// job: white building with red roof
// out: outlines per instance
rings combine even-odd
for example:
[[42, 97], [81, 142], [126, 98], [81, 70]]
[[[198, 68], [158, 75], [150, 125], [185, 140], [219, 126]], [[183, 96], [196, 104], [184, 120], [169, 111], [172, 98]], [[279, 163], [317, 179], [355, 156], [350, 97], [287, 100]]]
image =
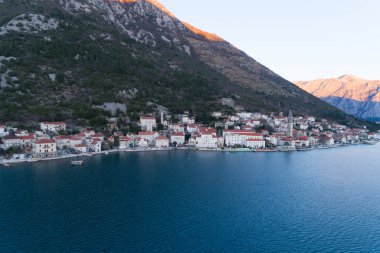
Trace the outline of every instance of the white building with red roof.
[[155, 139], [155, 147], [160, 148], [168, 148], [169, 146], [169, 139], [165, 136], [160, 136], [156, 138]]
[[50, 139], [40, 139], [33, 143], [33, 157], [44, 158], [55, 157], [57, 154], [57, 146], [55, 141]]
[[69, 146], [72, 148], [76, 148], [74, 147], [83, 143], [82, 139], [72, 136], [74, 137], [70, 137], [69, 140]]
[[23, 147], [32, 146], [33, 142], [36, 140], [36, 136], [32, 134], [30, 134], [26, 136], [22, 136], [20, 137], [21, 143], [21, 144]]
[[91, 130], [86, 130], [81, 133], [84, 134], [86, 138], [90, 138], [89, 137], [96, 134], [95, 131]]
[[279, 146], [290, 148], [295, 148], [295, 140], [291, 137], [281, 137], [283, 138], [279, 138]]
[[265, 142], [262, 138], [261, 140], [259, 139], [251, 138], [253, 139], [247, 139], [244, 146], [245, 146], [249, 148], [265, 148]]
[[218, 147], [218, 140], [216, 132], [216, 130], [212, 128], [200, 128], [199, 130], [199, 134], [195, 139], [196, 145], [195, 145], [197, 149], [217, 149]]
[[170, 138], [170, 143], [175, 144], [178, 146], [180, 146], [184, 145], [185, 141], [185, 134], [183, 133], [173, 133]]
[[134, 148], [135, 146], [134, 140], [132, 138], [125, 136], [121, 136], [123, 137], [119, 137], [119, 149], [123, 149]]
[[79, 145], [75, 145], [74, 148], [78, 153], [87, 153], [87, 146], [83, 144], [77, 144]]
[[135, 144], [137, 147], [144, 148], [149, 146], [147, 145], [149, 145], [147, 140], [139, 137], [138, 136], [135, 140]]
[[99, 139], [95, 139], [87, 145], [87, 147], [90, 152], [101, 152], [102, 150], [102, 141]]
[[26, 130], [17, 130], [15, 133], [15, 134], [17, 137], [28, 136], [29, 134], [30, 133]]
[[143, 139], [147, 140], [148, 144], [153, 145], [155, 141], [155, 137], [156, 139], [159, 135], [158, 132], [140, 132], [138, 136], [139, 137]]
[[198, 126], [195, 124], [188, 124], [187, 127], [187, 132], [190, 133], [194, 133], [198, 132]]
[[7, 135], [8, 136], [6, 136], [2, 138], [3, 142], [3, 149], [7, 150], [8, 149], [13, 147], [14, 148], [20, 147], [22, 142], [21, 143], [20, 137]]
[[[257, 133], [251, 130], [224, 130], [223, 132], [224, 144], [228, 147], [236, 146], [237, 145], [242, 146], [246, 146], [246, 141], [249, 139], [253, 139], [261, 141], [263, 141], [264, 139], [262, 134]], [[265, 141], [264, 141], [264, 145], [265, 145]]]
[[310, 145], [309, 137], [305, 136], [301, 136], [301, 137], [295, 139], [295, 146], [298, 147], [309, 147]]
[[105, 138], [104, 135], [99, 133], [98, 134], [94, 134], [89, 137], [89, 138], [93, 140], [98, 139], [100, 139], [102, 142]]
[[57, 144], [57, 148], [59, 149], [63, 149], [65, 147], [69, 147], [70, 145], [70, 137], [68, 136], [62, 135], [60, 136], [56, 136], [53, 138], [56, 142]]
[[178, 133], [184, 133], [185, 131], [185, 126], [182, 124], [172, 124], [174, 125], [170, 125], [169, 128], [170, 129], [175, 132]]
[[140, 125], [142, 130], [147, 131], [153, 131], [153, 129], [157, 127], [156, 117], [146, 117], [142, 116], [144, 117], [140, 117]]
[[65, 131], [66, 129], [66, 123], [64, 122], [41, 122], [40, 124], [40, 128], [41, 130], [47, 132], [45, 131], [54, 132]]

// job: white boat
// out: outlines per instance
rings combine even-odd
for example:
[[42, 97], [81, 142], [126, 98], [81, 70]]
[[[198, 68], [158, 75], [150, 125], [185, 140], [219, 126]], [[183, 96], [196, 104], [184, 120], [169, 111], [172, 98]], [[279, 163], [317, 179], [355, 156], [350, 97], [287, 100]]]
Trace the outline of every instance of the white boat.
[[375, 145], [378, 143], [376, 141], [372, 140], [363, 140], [362, 143], [368, 145]]
[[72, 161], [71, 164], [73, 166], [81, 166], [83, 163], [83, 161]]
[[6, 167], [9, 167], [10, 165], [6, 163], [2, 164]]

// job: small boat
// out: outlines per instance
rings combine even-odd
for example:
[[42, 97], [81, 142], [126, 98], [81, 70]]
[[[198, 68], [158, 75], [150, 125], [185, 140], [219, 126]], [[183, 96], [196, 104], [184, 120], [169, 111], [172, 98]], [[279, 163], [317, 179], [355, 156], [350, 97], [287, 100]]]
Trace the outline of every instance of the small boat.
[[311, 151], [315, 149], [314, 147], [307, 147], [303, 148], [297, 148], [297, 151], [303, 152], [307, 151]]
[[6, 163], [2, 164], [6, 167], [9, 167], [10, 165]]
[[83, 163], [83, 161], [72, 161], [71, 164], [73, 166], [81, 166]]
[[110, 153], [107, 151], [106, 150], [105, 155], [108, 155]]
[[363, 140], [362, 143], [368, 145], [375, 145], [378, 143], [376, 141], [372, 140]]

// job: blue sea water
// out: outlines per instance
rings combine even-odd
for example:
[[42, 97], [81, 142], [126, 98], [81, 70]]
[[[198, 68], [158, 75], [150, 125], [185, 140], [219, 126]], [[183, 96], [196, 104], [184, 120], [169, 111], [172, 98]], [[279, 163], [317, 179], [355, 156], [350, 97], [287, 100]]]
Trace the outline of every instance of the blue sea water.
[[201, 252], [380, 252], [380, 146], [356, 146], [344, 148], [308, 152], [280, 153], [231, 153], [182, 151], [141, 153], [125, 153], [87, 158], [82, 167], [71, 167], [69, 160], [56, 161], [17, 165], [9, 168], [0, 167], [0, 252]]

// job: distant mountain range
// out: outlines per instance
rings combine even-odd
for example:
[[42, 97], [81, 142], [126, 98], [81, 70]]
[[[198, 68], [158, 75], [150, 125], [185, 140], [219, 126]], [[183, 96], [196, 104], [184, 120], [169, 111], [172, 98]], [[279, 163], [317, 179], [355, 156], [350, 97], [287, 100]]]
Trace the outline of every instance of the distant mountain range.
[[[198, 119], [208, 119], [210, 111], [243, 109], [254, 111], [269, 112], [293, 108], [296, 114], [310, 114], [354, 125], [363, 123], [309, 94], [265, 67], [240, 50], [218, 36], [201, 30], [179, 20], [161, 4], [153, 0], [3, 0], [0, 3], [0, 121], [11, 121], [24, 122], [44, 120], [71, 120], [83, 125], [101, 126], [111, 117], [110, 113], [103, 110], [109, 105], [114, 105], [111, 111], [121, 108], [131, 121], [136, 120], [143, 113], [153, 113], [159, 108], [164, 107], [173, 114], [186, 110], [196, 114]], [[222, 102], [224, 97], [231, 100], [237, 106], [227, 106]]]
[[321, 79], [310, 81], [299, 81], [295, 82], [296, 85], [313, 95], [318, 97], [349, 114], [353, 115], [359, 118], [380, 121], [380, 80], [368, 80], [351, 75], [345, 75], [338, 78]]

